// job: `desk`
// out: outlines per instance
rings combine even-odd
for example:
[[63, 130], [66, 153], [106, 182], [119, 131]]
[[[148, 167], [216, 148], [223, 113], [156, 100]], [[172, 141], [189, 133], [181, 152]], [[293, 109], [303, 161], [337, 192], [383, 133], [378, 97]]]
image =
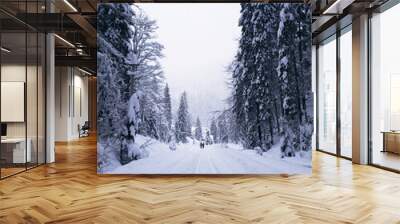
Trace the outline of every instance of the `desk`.
[[387, 132], [380, 132], [383, 133], [383, 151], [381, 152], [390, 152], [398, 154], [400, 154], [400, 132], [398, 131], [394, 132], [390, 131], [385, 131]]
[[[31, 162], [31, 139], [28, 138], [25, 142], [25, 138], [7, 138], [5, 139], [1, 139], [1, 151], [2, 149], [1, 155], [2, 159], [3, 159], [8, 163], [18, 164], [22, 163]], [[25, 146], [26, 142], [28, 143], [25, 152]]]

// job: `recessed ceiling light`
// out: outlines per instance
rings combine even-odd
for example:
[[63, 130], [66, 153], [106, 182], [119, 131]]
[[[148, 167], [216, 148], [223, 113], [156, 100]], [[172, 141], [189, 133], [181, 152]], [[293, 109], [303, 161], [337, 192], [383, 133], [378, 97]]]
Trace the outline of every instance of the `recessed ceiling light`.
[[3, 51], [7, 53], [10, 53], [12, 51], [6, 48], [2, 47], [0, 48], [2, 52]]
[[78, 67], [78, 71], [79, 70], [84, 73], [90, 76], [91, 76], [93, 75], [89, 72]]
[[54, 36], [61, 40], [63, 42], [70, 46], [70, 47], [75, 48], [75, 45], [74, 45], [70, 42], [60, 36], [56, 34], [54, 34]]
[[68, 5], [74, 12], [78, 12], [78, 11], [68, 0], [64, 0], [64, 3]]
[[324, 15], [333, 14], [342, 14], [344, 9], [346, 8], [354, 2], [356, 0], [336, 0], [329, 6], [328, 7], [328, 8], [324, 10], [322, 14]]

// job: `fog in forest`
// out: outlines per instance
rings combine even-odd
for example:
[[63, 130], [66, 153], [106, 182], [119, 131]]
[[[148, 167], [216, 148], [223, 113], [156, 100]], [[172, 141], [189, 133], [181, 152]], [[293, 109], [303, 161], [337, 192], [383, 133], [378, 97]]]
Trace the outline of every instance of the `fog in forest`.
[[238, 39], [240, 36], [240, 29], [238, 22], [240, 15], [240, 4], [151, 4], [143, 3], [138, 5], [153, 19], [157, 21], [158, 29], [158, 41], [166, 47], [163, 52], [165, 56], [161, 60], [165, 76], [171, 92], [173, 112], [176, 112], [179, 102], [179, 98], [182, 92], [186, 91], [188, 95], [189, 110], [192, 116], [193, 123], [198, 115], [204, 126], [209, 126], [212, 116], [209, 112], [225, 109], [226, 105], [223, 101], [228, 97], [229, 93], [227, 82], [231, 74], [226, 73], [227, 66], [232, 62], [237, 51]]

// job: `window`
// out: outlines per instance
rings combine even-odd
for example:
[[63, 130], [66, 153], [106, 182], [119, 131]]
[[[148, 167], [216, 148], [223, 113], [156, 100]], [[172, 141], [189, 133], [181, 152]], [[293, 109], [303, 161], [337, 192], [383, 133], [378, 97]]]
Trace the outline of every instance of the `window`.
[[318, 50], [318, 120], [318, 149], [321, 150], [332, 153], [336, 153], [336, 117], [336, 81], [337, 74], [336, 69], [336, 37], [334, 36], [324, 43], [320, 44]]
[[396, 28], [400, 19], [400, 5], [397, 5], [379, 14], [375, 14], [371, 19], [371, 61], [371, 79], [370, 84], [371, 88], [370, 109], [370, 118], [371, 122], [370, 129], [372, 144], [370, 156], [373, 164], [397, 170], [400, 170], [400, 82], [400, 65], [399, 61], [400, 43], [400, 34]]
[[352, 158], [352, 39], [351, 26], [343, 31], [340, 37], [340, 154], [345, 157]]

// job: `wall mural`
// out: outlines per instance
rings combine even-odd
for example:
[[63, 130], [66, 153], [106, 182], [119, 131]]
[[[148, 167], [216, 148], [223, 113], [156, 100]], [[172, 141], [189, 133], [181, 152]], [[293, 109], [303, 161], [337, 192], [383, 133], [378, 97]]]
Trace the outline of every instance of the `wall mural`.
[[313, 95], [311, 89], [311, 8], [305, 4], [273, 3], [200, 3], [173, 4], [169, 3], [104, 3], [98, 5], [98, 72], [97, 98], [98, 108], [98, 173], [104, 174], [311, 174], [311, 148], [313, 129]]

